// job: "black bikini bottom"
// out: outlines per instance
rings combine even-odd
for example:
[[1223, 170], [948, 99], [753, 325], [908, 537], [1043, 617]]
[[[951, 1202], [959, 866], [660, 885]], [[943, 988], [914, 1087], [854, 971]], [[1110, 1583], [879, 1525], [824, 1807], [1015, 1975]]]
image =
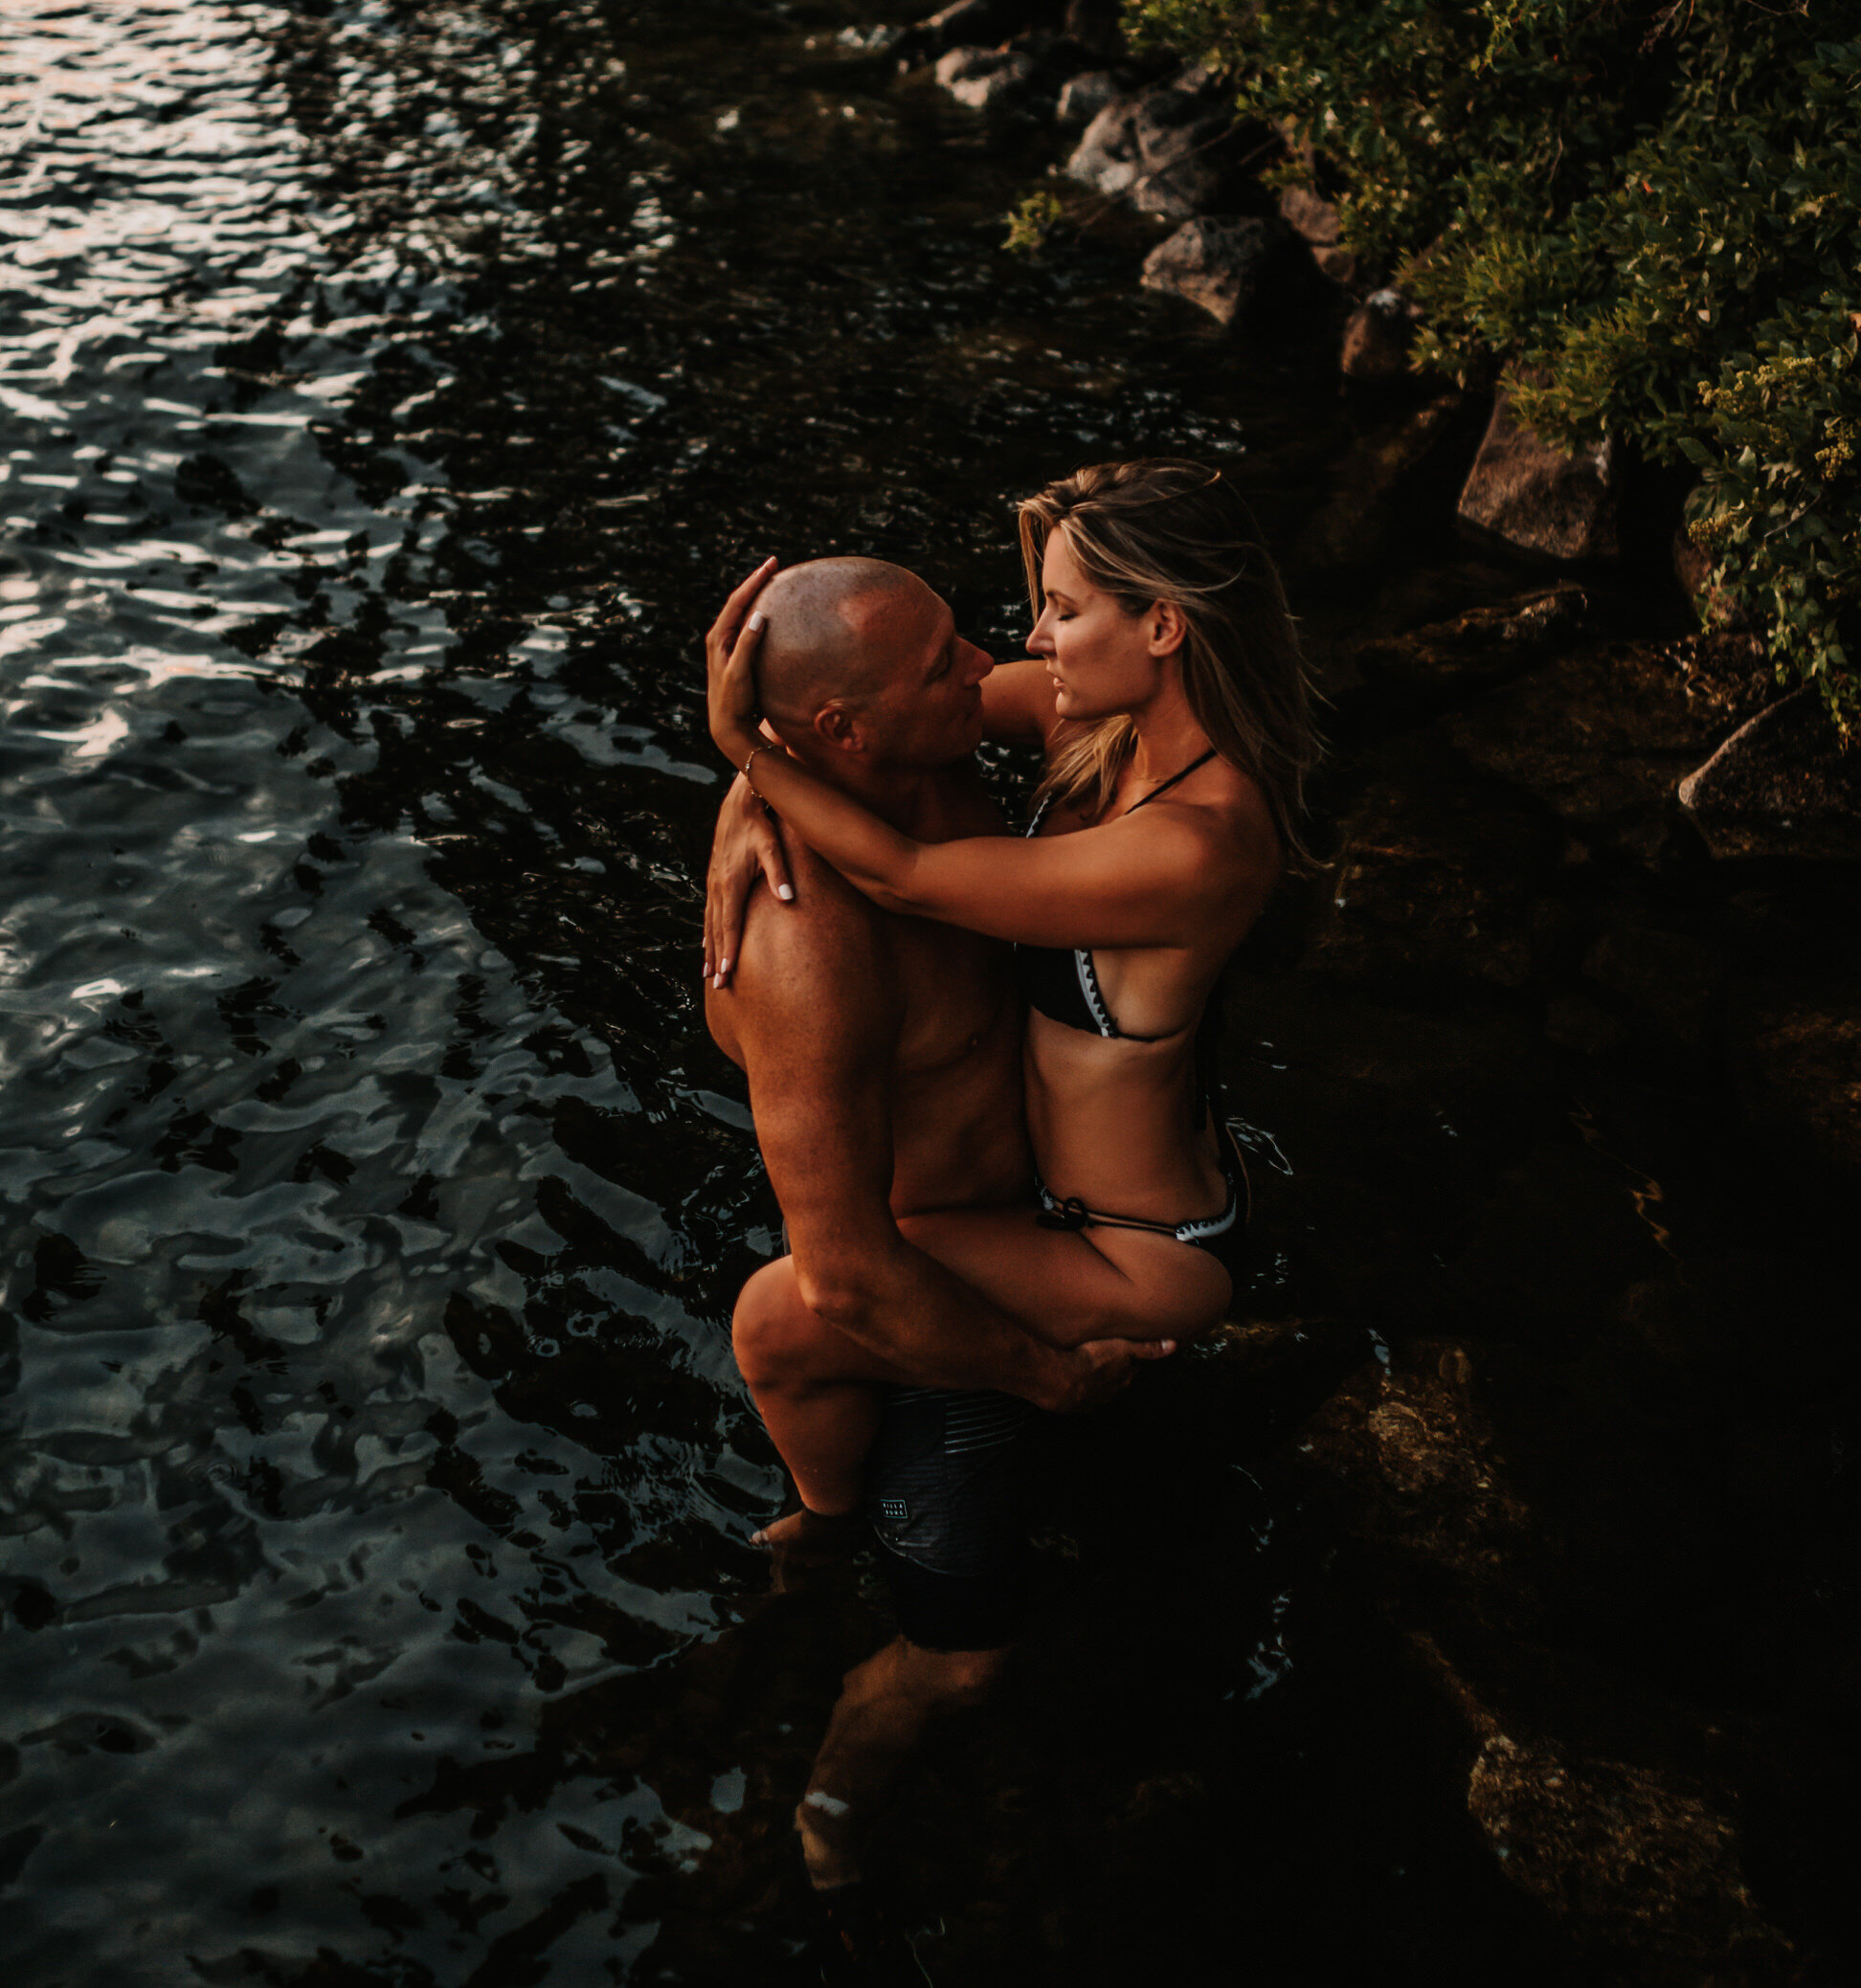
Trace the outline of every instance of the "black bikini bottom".
[[1036, 1182], [1043, 1212], [1035, 1217], [1042, 1227], [1076, 1232], [1091, 1227], [1120, 1228], [1161, 1235], [1210, 1253], [1228, 1271], [1233, 1286], [1233, 1303], [1239, 1304], [1245, 1287], [1250, 1195], [1243, 1158], [1231, 1128], [1222, 1126], [1225, 1144], [1222, 1171], [1228, 1189], [1224, 1207], [1218, 1215], [1175, 1223], [1112, 1214], [1088, 1208], [1079, 1196], [1056, 1198], [1042, 1182]]

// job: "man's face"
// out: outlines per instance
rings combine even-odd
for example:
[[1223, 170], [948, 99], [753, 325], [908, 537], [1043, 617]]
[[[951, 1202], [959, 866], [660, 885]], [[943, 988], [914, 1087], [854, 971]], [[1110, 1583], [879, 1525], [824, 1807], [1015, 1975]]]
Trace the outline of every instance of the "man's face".
[[859, 721], [873, 757], [900, 765], [933, 766], [960, 759], [975, 749], [982, 735], [982, 681], [994, 666], [992, 657], [957, 634], [950, 606], [923, 584], [894, 595], [868, 632], [882, 657], [883, 681], [860, 705]]

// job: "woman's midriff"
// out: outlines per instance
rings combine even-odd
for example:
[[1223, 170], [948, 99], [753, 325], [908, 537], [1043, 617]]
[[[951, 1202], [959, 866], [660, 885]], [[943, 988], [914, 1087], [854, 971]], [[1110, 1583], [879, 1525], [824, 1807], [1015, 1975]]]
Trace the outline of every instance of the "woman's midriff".
[[1200, 1113], [1193, 1032], [1152, 1042], [1094, 1037], [1036, 1013], [1029, 1016], [1024, 1057], [1028, 1125], [1040, 1176], [1054, 1197], [1077, 1199], [1108, 1213], [1175, 1223], [1219, 1214], [1228, 1195], [1212, 1124], [1195, 1125]]

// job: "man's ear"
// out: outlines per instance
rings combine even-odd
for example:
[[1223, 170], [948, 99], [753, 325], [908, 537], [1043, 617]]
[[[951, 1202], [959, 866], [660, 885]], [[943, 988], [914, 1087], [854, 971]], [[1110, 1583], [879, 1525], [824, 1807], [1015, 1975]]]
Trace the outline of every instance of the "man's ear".
[[1148, 615], [1148, 649], [1150, 654], [1159, 658], [1177, 653], [1181, 648], [1187, 634], [1186, 619], [1178, 606], [1172, 602], [1159, 600], [1153, 603]]
[[863, 727], [857, 712], [843, 701], [836, 699], [821, 707], [814, 719], [812, 728], [824, 744], [837, 751], [863, 752], [866, 748]]

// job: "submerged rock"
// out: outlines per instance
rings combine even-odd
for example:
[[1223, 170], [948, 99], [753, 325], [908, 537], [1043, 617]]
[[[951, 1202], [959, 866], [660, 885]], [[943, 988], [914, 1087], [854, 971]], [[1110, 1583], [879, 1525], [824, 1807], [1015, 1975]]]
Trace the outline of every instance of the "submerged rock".
[[1727, 1037], [1733, 1072], [1742, 1105], [1752, 1121], [1790, 1150], [1846, 1173], [1861, 1173], [1861, 996], [1850, 987], [1816, 980], [1748, 981], [1733, 990], [1728, 1005]]
[[1536, 877], [1556, 861], [1558, 828], [1537, 810], [1455, 778], [1449, 770], [1424, 764], [1392, 769], [1362, 794], [1346, 815], [1334, 878], [1332, 921], [1313, 943], [1309, 965], [1328, 977], [1380, 988], [1424, 988], [1470, 981], [1510, 989], [1525, 985], [1559, 936], [1559, 911], [1538, 893]]
[[1264, 124], [1236, 123], [1231, 91], [1209, 72], [1191, 69], [1110, 103], [1094, 117], [1065, 168], [1069, 176], [1107, 195], [1126, 195], [1139, 210], [1181, 220], [1232, 206], [1250, 184], [1250, 172], [1279, 143]]
[[1844, 752], [1815, 691], [1807, 686], [1762, 709], [1679, 783], [1679, 802], [1715, 857], [1786, 856], [1806, 859], [1861, 860], [1861, 754]]
[[1639, 1954], [1721, 1966], [1762, 1954], [1774, 1960], [1787, 1956], [1788, 1944], [1760, 1915], [1743, 1874], [1732, 1822], [1675, 1776], [1613, 1759], [1573, 1759], [1549, 1745], [1522, 1744], [1497, 1731], [1485, 1741], [1469, 1776], [1468, 1808], [1499, 1855], [1506, 1877], [1535, 1897], [1586, 1945], [1631, 1949]]
[[1725, 977], [1726, 958], [1717, 949], [1681, 932], [1628, 926], [1603, 933], [1583, 960], [1583, 978], [1611, 993], [1650, 1019], [1658, 1031], [1693, 1054], [1702, 1051], [1708, 1044], [1715, 1002]]
[[1149, 254], [1143, 268], [1142, 281], [1145, 288], [1180, 296], [1210, 312], [1226, 325], [1254, 319], [1274, 284], [1276, 273], [1283, 274], [1291, 237], [1273, 224], [1263, 220], [1197, 218], [1186, 222]]
[[1516, 418], [1512, 394], [1502, 391], [1460, 501], [1459, 517], [1464, 526], [1499, 542], [1512, 550], [1558, 564], [1613, 559], [1619, 550], [1615, 452], [1612, 441], [1576, 455], [1543, 441]]

